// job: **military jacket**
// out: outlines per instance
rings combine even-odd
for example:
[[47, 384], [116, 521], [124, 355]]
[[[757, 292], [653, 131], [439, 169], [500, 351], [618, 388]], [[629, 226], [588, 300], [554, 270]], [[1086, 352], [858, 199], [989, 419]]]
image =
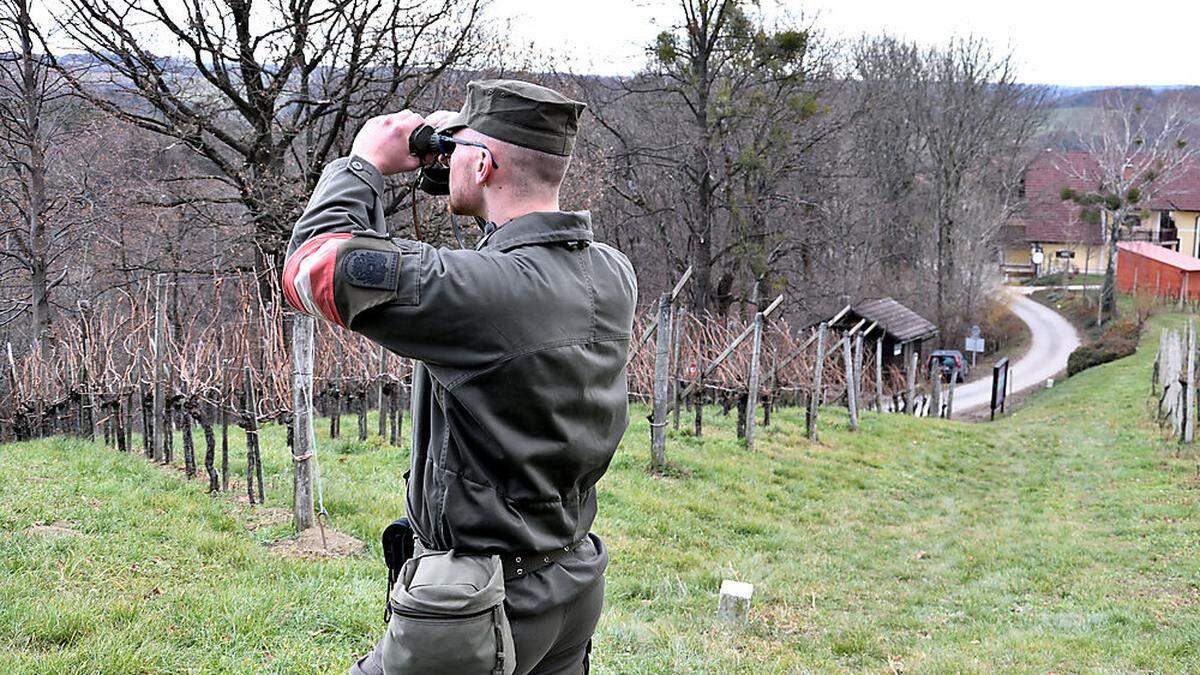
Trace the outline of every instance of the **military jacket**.
[[[606, 470], [627, 425], [626, 363], [637, 291], [634, 272], [626, 256], [593, 238], [588, 212], [535, 212], [498, 226], [475, 250], [453, 250], [386, 235], [382, 202], [383, 177], [371, 163], [353, 156], [333, 161], [325, 169], [290, 242], [283, 277], [284, 295], [291, 306], [362, 334], [394, 353], [417, 360], [412, 393], [412, 455], [407, 487], [407, 513], [425, 547], [485, 553], [514, 553], [557, 549], [587, 537], [597, 511], [596, 484]], [[594, 534], [576, 553], [528, 581], [527, 598], [510, 587], [510, 600], [531, 611], [549, 595], [561, 595], [601, 574], [608, 555]]]

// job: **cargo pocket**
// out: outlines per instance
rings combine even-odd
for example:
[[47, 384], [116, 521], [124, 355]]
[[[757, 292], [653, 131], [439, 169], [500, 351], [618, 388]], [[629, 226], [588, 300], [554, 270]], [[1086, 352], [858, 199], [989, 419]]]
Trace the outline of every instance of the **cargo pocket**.
[[461, 673], [465, 675], [512, 675], [516, 665], [511, 629], [504, 608], [504, 582], [499, 556], [456, 555], [452, 551], [427, 554], [410, 559], [405, 565], [389, 599], [391, 613], [387, 637], [381, 654], [386, 675], [403, 675], [419, 673]]

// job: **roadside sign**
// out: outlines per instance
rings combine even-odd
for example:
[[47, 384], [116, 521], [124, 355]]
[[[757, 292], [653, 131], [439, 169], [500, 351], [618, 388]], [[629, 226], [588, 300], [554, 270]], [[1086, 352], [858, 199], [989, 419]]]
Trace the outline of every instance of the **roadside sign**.
[[965, 340], [965, 350], [969, 352], [985, 352], [985, 340], [981, 337], [967, 337]]
[[993, 376], [991, 402], [991, 419], [993, 419], [998, 408], [1003, 413], [1004, 412], [1010, 372], [1009, 369], [1009, 359], [1005, 357], [996, 362], [993, 368]]

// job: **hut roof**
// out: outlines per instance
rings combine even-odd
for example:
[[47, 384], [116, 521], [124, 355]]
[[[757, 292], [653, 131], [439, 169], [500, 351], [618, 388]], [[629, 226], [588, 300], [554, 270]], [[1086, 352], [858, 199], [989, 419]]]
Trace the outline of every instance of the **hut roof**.
[[900, 342], [931, 338], [939, 333], [935, 325], [912, 310], [890, 297], [865, 300], [852, 307], [851, 311], [869, 322], [875, 322], [887, 333]]

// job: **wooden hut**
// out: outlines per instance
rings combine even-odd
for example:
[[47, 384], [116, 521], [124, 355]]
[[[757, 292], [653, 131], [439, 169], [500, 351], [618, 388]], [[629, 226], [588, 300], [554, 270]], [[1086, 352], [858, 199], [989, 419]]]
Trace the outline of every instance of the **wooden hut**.
[[930, 341], [937, 337], [938, 329], [934, 324], [891, 297], [864, 300], [854, 305], [834, 322], [831, 327], [838, 330], [849, 330], [861, 324], [859, 331], [874, 326], [865, 338], [883, 341], [884, 366], [894, 364], [902, 366], [910, 350], [916, 349], [922, 363], [930, 351]]

